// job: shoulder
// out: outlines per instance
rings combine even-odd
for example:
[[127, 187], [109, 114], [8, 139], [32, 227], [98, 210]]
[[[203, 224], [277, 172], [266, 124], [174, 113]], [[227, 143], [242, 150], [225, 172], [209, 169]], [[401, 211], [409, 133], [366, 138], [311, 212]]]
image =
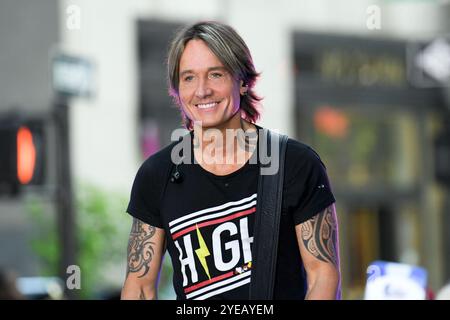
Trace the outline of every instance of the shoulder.
[[295, 162], [296, 166], [318, 162], [323, 164], [319, 155], [313, 148], [308, 145], [304, 143], [291, 138], [289, 138], [287, 143], [286, 156], [286, 160], [289, 162]]
[[306, 181], [314, 178], [315, 177], [327, 177], [326, 167], [319, 155], [311, 146], [296, 140], [289, 138], [286, 151], [285, 168], [285, 177], [287, 185], [295, 184], [302, 181]]
[[[288, 137], [286, 152], [286, 162], [296, 162], [298, 165], [307, 162], [321, 161], [319, 156], [317, 152], [312, 148], [308, 145], [302, 142], [292, 138]], [[264, 128], [256, 125], [255, 125], [258, 130], [268, 130]]]
[[[321, 167], [326, 168], [320, 157], [318, 153], [310, 146], [302, 142], [292, 138], [288, 137], [285, 160], [285, 167], [287, 172], [297, 171], [298, 172], [305, 172], [305, 169], [311, 169], [315, 167]], [[256, 126], [257, 130], [262, 130], [266, 129], [257, 125]]]

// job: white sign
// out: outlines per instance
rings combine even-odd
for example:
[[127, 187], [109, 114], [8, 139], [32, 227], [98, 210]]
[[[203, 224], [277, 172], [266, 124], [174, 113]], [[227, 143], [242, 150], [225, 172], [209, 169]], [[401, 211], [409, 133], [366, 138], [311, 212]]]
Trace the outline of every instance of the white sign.
[[88, 60], [64, 54], [59, 54], [53, 58], [52, 73], [53, 87], [56, 92], [63, 95], [72, 96], [79, 96], [88, 97], [93, 94], [93, 64]]
[[435, 39], [427, 44], [418, 44], [420, 43], [409, 44], [407, 49], [407, 60], [408, 80], [415, 86], [424, 88], [439, 87], [444, 87], [450, 85], [450, 36]]
[[367, 268], [367, 281], [364, 300], [424, 300], [426, 297], [426, 292], [427, 274], [426, 270], [420, 267], [410, 265], [391, 262], [375, 261]]

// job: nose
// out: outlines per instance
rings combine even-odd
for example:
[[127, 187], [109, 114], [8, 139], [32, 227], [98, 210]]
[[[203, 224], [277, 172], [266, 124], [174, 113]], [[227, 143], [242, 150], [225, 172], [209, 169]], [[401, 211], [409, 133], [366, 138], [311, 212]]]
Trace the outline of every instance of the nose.
[[212, 90], [209, 85], [207, 80], [205, 79], [200, 79], [196, 88], [195, 93], [196, 97], [202, 99], [212, 94]]

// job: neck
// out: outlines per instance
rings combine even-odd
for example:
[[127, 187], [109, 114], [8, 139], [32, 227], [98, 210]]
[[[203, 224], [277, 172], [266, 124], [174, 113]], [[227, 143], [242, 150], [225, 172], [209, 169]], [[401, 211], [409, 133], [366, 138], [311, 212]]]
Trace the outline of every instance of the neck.
[[241, 118], [240, 112], [237, 112], [227, 123], [220, 127], [212, 127], [212, 128], [197, 126], [194, 125], [194, 153], [197, 159], [200, 163], [229, 164], [238, 164], [243, 161], [245, 162], [251, 154], [252, 148], [249, 148], [250, 142], [248, 135], [256, 131], [256, 127], [250, 123]]

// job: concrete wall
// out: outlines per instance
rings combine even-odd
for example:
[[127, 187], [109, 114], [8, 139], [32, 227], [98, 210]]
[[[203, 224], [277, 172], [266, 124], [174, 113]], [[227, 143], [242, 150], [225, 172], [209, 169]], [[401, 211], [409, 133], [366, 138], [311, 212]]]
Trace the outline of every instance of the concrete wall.
[[0, 4], [0, 112], [11, 106], [17, 106], [29, 111], [39, 111], [48, 109], [51, 96], [48, 67], [49, 55], [49, 48], [57, 42], [59, 31], [57, 19], [57, 0], [45, 0], [38, 2], [23, 0], [3, 0]]

